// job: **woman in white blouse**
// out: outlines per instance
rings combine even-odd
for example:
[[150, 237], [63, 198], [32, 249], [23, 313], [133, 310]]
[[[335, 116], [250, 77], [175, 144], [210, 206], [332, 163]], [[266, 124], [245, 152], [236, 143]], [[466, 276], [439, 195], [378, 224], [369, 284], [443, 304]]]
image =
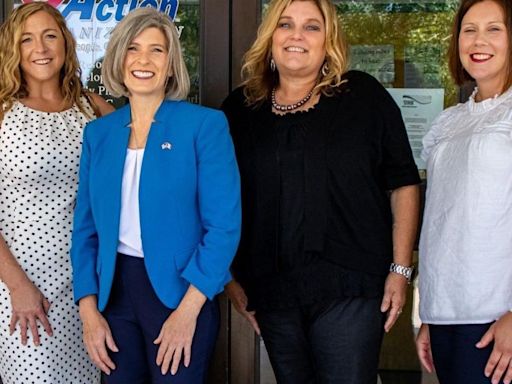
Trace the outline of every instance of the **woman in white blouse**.
[[420, 316], [423, 322], [417, 341], [417, 350], [423, 366], [430, 372], [435, 368], [441, 384], [511, 383], [512, 379], [512, 230], [512, 73], [511, 59], [512, 21], [512, 2], [508, 0], [462, 0], [455, 20], [449, 58], [451, 72], [458, 86], [471, 79], [477, 85], [469, 101], [446, 110], [438, 117], [425, 137], [423, 157], [427, 162], [428, 182], [426, 206], [420, 244]]

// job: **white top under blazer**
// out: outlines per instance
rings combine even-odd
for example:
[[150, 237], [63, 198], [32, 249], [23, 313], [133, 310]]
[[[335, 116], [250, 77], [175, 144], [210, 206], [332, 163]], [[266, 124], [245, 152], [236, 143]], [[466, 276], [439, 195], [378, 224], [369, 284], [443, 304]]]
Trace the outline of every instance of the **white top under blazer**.
[[139, 209], [139, 184], [141, 169], [144, 153], [144, 149], [132, 149], [128, 148], [125, 161], [122, 182], [121, 209], [120, 218], [118, 252], [127, 255], [137, 257], [144, 257], [142, 246]]

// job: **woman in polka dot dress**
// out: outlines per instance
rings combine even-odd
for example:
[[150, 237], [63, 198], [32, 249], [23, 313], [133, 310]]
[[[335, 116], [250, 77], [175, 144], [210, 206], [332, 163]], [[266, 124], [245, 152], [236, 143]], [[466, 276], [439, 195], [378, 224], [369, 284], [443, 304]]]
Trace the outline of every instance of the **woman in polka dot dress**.
[[60, 13], [48, 4], [37, 2], [17, 7], [0, 28], [0, 211], [0, 375], [4, 384], [59, 384], [99, 383], [99, 374], [88, 358], [81, 340], [81, 328], [77, 308], [73, 303], [69, 246], [83, 126], [96, 114], [108, 113], [112, 108], [98, 96], [84, 93], [80, 81], [74, 41]]

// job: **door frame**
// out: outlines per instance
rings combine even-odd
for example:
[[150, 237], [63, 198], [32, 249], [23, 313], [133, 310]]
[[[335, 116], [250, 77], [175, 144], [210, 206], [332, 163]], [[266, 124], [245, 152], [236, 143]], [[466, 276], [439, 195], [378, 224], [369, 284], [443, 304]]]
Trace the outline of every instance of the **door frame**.
[[[228, 93], [240, 84], [240, 69], [243, 55], [255, 39], [257, 29], [260, 20], [261, 10], [261, 0], [201, 0], [201, 56], [200, 99], [202, 105], [218, 108]], [[225, 383], [236, 384], [259, 384], [259, 339], [246, 320], [236, 312], [223, 293], [219, 300], [221, 311], [221, 326], [214, 356], [211, 365], [209, 382], [213, 384]]]

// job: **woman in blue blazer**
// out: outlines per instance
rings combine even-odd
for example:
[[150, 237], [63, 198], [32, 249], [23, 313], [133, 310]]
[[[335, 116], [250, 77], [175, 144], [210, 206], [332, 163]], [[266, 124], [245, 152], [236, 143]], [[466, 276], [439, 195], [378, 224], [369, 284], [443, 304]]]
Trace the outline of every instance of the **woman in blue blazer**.
[[175, 27], [167, 16], [151, 8], [142, 8], [129, 13], [113, 31], [103, 65], [104, 83], [114, 96], [128, 96], [129, 104], [115, 112], [91, 123], [85, 128], [71, 253], [74, 281], [74, 292], [84, 326], [84, 341], [91, 358], [104, 373], [105, 383], [178, 383], [203, 383], [218, 329], [218, 309], [214, 298], [230, 279], [229, 268], [239, 240], [240, 224], [240, 192], [238, 171], [225, 117], [221, 112], [180, 101], [188, 94], [189, 80]]

